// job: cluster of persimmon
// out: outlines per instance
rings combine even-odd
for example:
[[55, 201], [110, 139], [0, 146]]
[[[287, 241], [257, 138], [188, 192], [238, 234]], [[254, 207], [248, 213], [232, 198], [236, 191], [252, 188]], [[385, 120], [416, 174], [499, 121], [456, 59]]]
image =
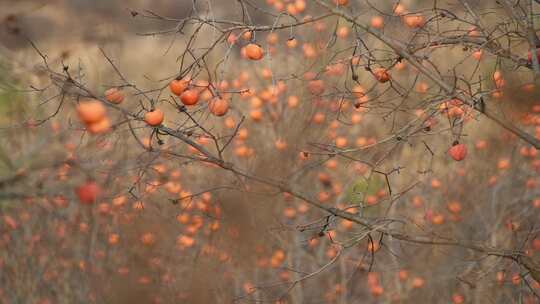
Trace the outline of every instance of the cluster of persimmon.
[[[240, 48], [240, 53], [243, 58], [251, 60], [256, 61], [263, 59], [265, 53], [262, 47], [254, 41], [254, 33], [251, 31], [245, 31], [241, 34], [241, 38], [248, 43]], [[234, 33], [230, 33], [227, 39], [227, 42], [232, 45], [235, 45], [239, 44], [237, 35]]]
[[108, 132], [111, 128], [111, 124], [110, 120], [107, 116], [106, 108], [101, 101], [95, 100], [91, 100], [80, 102], [77, 106], [77, 112], [80, 119], [85, 125], [88, 131], [93, 134], [98, 134]]
[[[400, 17], [403, 24], [412, 29], [417, 29], [421, 28], [425, 25], [426, 21], [424, 16], [420, 13], [409, 13], [404, 4], [398, 3], [393, 7], [393, 11], [394, 15]], [[383, 16], [377, 15], [371, 18], [370, 22], [370, 26], [377, 29], [383, 29], [385, 24]]]
[[286, 12], [294, 16], [298, 15], [306, 11], [307, 5], [307, 1], [305, 0], [266, 0], [267, 5], [272, 6], [276, 11], [281, 12]]
[[[170, 82], [169, 87], [170, 91], [179, 98], [182, 104], [189, 107], [197, 105], [201, 101], [208, 103], [208, 110], [214, 115], [219, 117], [226, 115], [229, 110], [229, 103], [228, 99], [230, 94], [226, 93], [222, 93], [222, 96], [214, 96], [211, 89], [211, 85], [205, 81], [194, 81], [188, 78], [179, 78], [181, 79], [176, 79]], [[222, 83], [217, 85], [217, 89], [226, 89], [228, 85], [223, 83]]]
[[[191, 193], [180, 179], [182, 175], [181, 171], [161, 164], [151, 166], [151, 172], [155, 172], [146, 183], [145, 196], [144, 200], [152, 200], [151, 196], [165, 193], [179, 199], [177, 221], [181, 225], [181, 229], [170, 242], [185, 254], [200, 250], [204, 256], [214, 259], [224, 265], [233, 265], [231, 255], [225, 250], [206, 244], [206, 239], [211, 231], [220, 231], [220, 213], [218, 205], [213, 203], [213, 194], [206, 193], [198, 197], [191, 198]], [[142, 216], [144, 208], [150, 205], [139, 200], [129, 206], [130, 199], [125, 195], [117, 196], [109, 200], [103, 198], [101, 189], [94, 181], [88, 181], [78, 188], [76, 193], [81, 203], [94, 205], [97, 214], [104, 219], [118, 219], [126, 224], [126, 231], [131, 227], [134, 219], [133, 212]], [[449, 215], [428, 205], [428, 198], [415, 197], [411, 200], [415, 210], [421, 210], [423, 221], [416, 224], [423, 225], [427, 222], [437, 226], [449, 225], [448, 216], [452, 222], [465, 220], [471, 208], [464, 202], [452, 199], [444, 207], [449, 211]], [[102, 228], [107, 227], [101, 241], [111, 247], [124, 248], [118, 246], [154, 248], [164, 241], [165, 235], [155, 231], [142, 231], [133, 242], [127, 242], [126, 232], [122, 228], [109, 227], [108, 221], [99, 221]], [[291, 272], [279, 270], [287, 263], [288, 249], [282, 248], [267, 252], [255, 247], [258, 256], [257, 263], [258, 271], [275, 271], [282, 282], [289, 282], [292, 277]], [[328, 238], [313, 238], [308, 241], [308, 250], [321, 250], [323, 258], [330, 259], [335, 257], [339, 250], [328, 241], [339, 239], [342, 230], [352, 230], [352, 223], [343, 221], [338, 229], [327, 232]], [[120, 262], [111, 268], [122, 277], [132, 276], [137, 284], [147, 286], [155, 283], [168, 284], [174, 279], [166, 272], [157, 278], [151, 273], [138, 273]], [[316, 175], [325, 192], [340, 193], [340, 186], [339, 161], [332, 159]], [[383, 280], [380, 270], [367, 274], [367, 291], [375, 298], [396, 298], [391, 280]], [[283, 219], [289, 221], [295, 220], [303, 222], [311, 217], [309, 205], [302, 202], [292, 202], [290, 195], [284, 193], [284, 200], [288, 202], [283, 208]], [[412, 274], [411, 270], [399, 270], [396, 275], [403, 286], [412, 291], [420, 291], [433, 282], [421, 276]], [[523, 279], [517, 270], [496, 273], [493, 278], [494, 282], [516, 286], [522, 283]], [[11, 231], [17, 231], [25, 222], [26, 214], [22, 212], [14, 215], [4, 214], [2, 223]], [[88, 275], [103, 275], [104, 270], [83, 259], [71, 262], [79, 271]], [[325, 290], [325, 298], [330, 301], [337, 299], [350, 288], [342, 284], [332, 283]], [[376, 253], [379, 260], [384, 253], [384, 247], [375, 241], [362, 244], [359, 248], [360, 252]], [[56, 236], [66, 238], [69, 234], [69, 223], [58, 223], [53, 230]], [[519, 149], [522, 156], [532, 162], [537, 159], [537, 151], [528, 146]], [[168, 267], [164, 257], [149, 257], [147, 262], [155, 268], [163, 269]], [[434, 179], [431, 184], [434, 191], [447, 191], [453, 182], [446, 184], [441, 179]], [[536, 238], [529, 241], [526, 248], [531, 255], [540, 253], [540, 241]], [[507, 172], [512, 168], [510, 159], [502, 158], [494, 165], [502, 172]], [[496, 143], [485, 140], [478, 140], [473, 146], [479, 151], [485, 151]], [[45, 277], [52, 282], [58, 280], [63, 270], [59, 269], [47, 271]], [[456, 304], [463, 303], [467, 298], [460, 292], [455, 292], [449, 295], [451, 301]], [[511, 231], [518, 231], [520, 224], [518, 220], [513, 219], [506, 222], [505, 228]], [[365, 199], [374, 204], [388, 196], [384, 191]], [[99, 249], [91, 254], [96, 261], [105, 261], [106, 251]], [[79, 222], [79, 231], [87, 235], [93, 226], [87, 222]], [[50, 200], [54, 206], [65, 206], [68, 202], [67, 198], [57, 197]], [[245, 292], [249, 294], [255, 291], [254, 285], [251, 280], [245, 283]], [[335, 140], [337, 146], [346, 146], [346, 138], [338, 135]], [[466, 177], [466, 170], [457, 170], [454, 174], [460, 178]], [[329, 202], [328, 194], [319, 196], [321, 201]], [[366, 167], [356, 169], [361, 173], [367, 173]], [[212, 217], [200, 216], [205, 212], [211, 213]], [[238, 232], [233, 229], [230, 233], [237, 236]], [[537, 200], [536, 208], [540, 208], [540, 199]], [[501, 173], [500, 179], [508, 174]], [[330, 191], [325, 185], [332, 185]], [[353, 214], [358, 210], [350, 209]], [[66, 169], [60, 167], [59, 172]]]
[[[396, 275], [401, 284], [405, 284], [408, 283], [408, 288], [413, 289], [419, 289], [424, 287], [426, 282], [425, 279], [419, 276], [415, 276], [411, 278], [409, 271], [404, 269], [398, 270]], [[381, 282], [381, 273], [377, 272], [370, 272], [367, 276], [367, 284], [370, 291], [373, 296], [378, 297], [384, 294], [384, 289]], [[395, 300], [399, 300], [399, 296], [394, 294]]]
[[[305, 0], [267, 0], [266, 3], [279, 13], [287, 13], [294, 16], [297, 16], [305, 12], [307, 7], [308, 2]], [[399, 3], [394, 6], [393, 12], [397, 16], [401, 16], [404, 24], [409, 27], [414, 29], [423, 27], [425, 23], [425, 17], [420, 14], [410, 14], [403, 3]], [[375, 28], [380, 29], [384, 28], [384, 18], [378, 15], [371, 18], [370, 25]], [[338, 7], [348, 7], [350, 0], [333, 0], [333, 3]]]
[[[171, 92], [178, 97], [184, 106], [194, 106], [201, 100], [208, 101], [208, 108], [210, 112], [216, 116], [223, 116], [229, 111], [229, 103], [226, 98], [218, 97], [218, 96], [210, 98], [211, 95], [208, 83], [200, 82], [194, 83], [190, 80], [182, 79], [176, 79], [170, 82], [169, 87]], [[100, 134], [105, 133], [111, 130], [111, 122], [107, 115], [107, 110], [103, 102], [96, 100], [88, 100], [79, 103], [77, 106], [77, 112], [81, 121], [86, 125], [88, 131], [92, 134]], [[160, 109], [154, 107], [145, 113], [143, 119], [149, 126], [156, 127], [162, 124], [165, 117], [164, 112]], [[124, 101], [124, 94], [119, 88], [111, 88], [105, 92], [105, 98], [110, 104], [118, 105]]]
[[[93, 100], [85, 100], [80, 102], [76, 107], [77, 113], [81, 121], [86, 127], [91, 134], [100, 134], [105, 133], [111, 130], [111, 122], [107, 114], [107, 109], [102, 101], [95, 99]], [[121, 89], [115, 88], [114, 87], [107, 90], [104, 95], [107, 102], [117, 105], [123, 103], [125, 96]]]
[[[270, 99], [266, 96], [267, 90], [263, 90], [259, 96], [251, 99], [254, 109], [249, 114], [254, 121], [261, 121], [263, 113], [257, 109], [261, 102], [270, 100], [272, 105], [287, 86], [278, 81], [278, 86], [270, 89], [271, 94]], [[441, 112], [451, 118], [465, 117], [466, 122], [471, 120], [470, 109], [459, 100], [453, 99], [441, 104]], [[325, 80], [313, 72], [306, 72], [303, 78], [308, 81], [307, 86], [309, 92], [316, 97], [321, 96], [327, 92]], [[394, 7], [394, 15], [402, 17], [403, 22], [414, 28], [424, 26], [424, 17], [418, 14], [409, 14], [403, 5], [399, 4]], [[355, 107], [360, 108], [369, 100], [364, 88], [360, 85], [356, 85], [351, 91], [352, 95], [356, 98]], [[383, 83], [390, 81], [391, 77], [389, 71], [383, 68], [368, 69], [377, 81]], [[449, 149], [448, 154], [457, 161], [463, 160], [467, 154], [465, 145], [457, 145]], [[327, 75], [342, 75], [347, 66], [339, 62], [329, 64], [326, 70]], [[306, 59], [319, 57], [317, 47], [310, 43], [305, 42], [303, 48]], [[278, 33], [272, 32], [267, 36], [267, 40], [269, 52], [273, 54], [277, 51], [275, 47], [279, 40]], [[426, 82], [420, 81], [415, 89], [419, 93], [426, 93], [430, 87]], [[343, 137], [337, 137], [335, 142], [337, 148], [346, 148], [349, 140]], [[384, 18], [377, 16], [372, 19], [372, 27], [381, 28], [384, 23]], [[281, 138], [276, 138], [275, 147], [279, 150], [285, 150], [288, 144]], [[313, 117], [313, 123], [323, 123], [326, 119], [325, 114], [318, 112]], [[347, 26], [340, 26], [337, 32], [339, 37], [345, 38], [348, 34]], [[293, 95], [288, 98], [288, 105], [295, 108], [298, 104], [298, 97]], [[263, 79], [270, 79], [274, 77], [269, 69], [263, 68], [261, 72]], [[298, 42], [297, 38], [291, 38], [285, 43], [288, 48], [295, 48]], [[249, 42], [253, 37], [253, 32], [247, 31], [241, 37]], [[315, 22], [313, 26], [319, 32], [325, 29], [324, 23]], [[238, 155], [248, 155], [249, 150], [244, 147], [238, 147]], [[361, 122], [361, 115], [354, 113], [351, 117], [353, 123]], [[230, 33], [228, 41], [233, 44], [237, 43], [237, 37]], [[253, 96], [256, 91], [250, 88], [243, 96]], [[406, 63], [400, 62], [394, 66], [398, 70], [403, 69]], [[359, 58], [354, 56], [350, 61], [358, 65]], [[271, 1], [270, 5], [280, 6], [279, 1]], [[473, 28], [469, 35], [478, 35], [477, 31]], [[243, 57], [248, 58], [244, 47], [241, 52]], [[300, 159], [305, 158], [305, 154], [300, 151]], [[313, 102], [317, 103], [319, 98], [315, 98]], [[337, 5], [348, 5], [344, 2]], [[430, 119], [426, 123], [435, 122]], [[277, 119], [274, 114], [271, 119]], [[497, 80], [498, 85], [503, 81]], [[294, 6], [295, 3], [288, 3]]]
[[[196, 213], [212, 214], [215, 219], [219, 219], [221, 212], [220, 207], [213, 204], [212, 194], [207, 192], [202, 194], [200, 198], [192, 197], [192, 193], [184, 187], [180, 181], [181, 171], [177, 170], [170, 170], [162, 164], [152, 166], [157, 173], [158, 180], [149, 181], [146, 190], [147, 194], [150, 195], [160, 189], [163, 189], [176, 200], [183, 211], [177, 215], [176, 220], [185, 227], [185, 231], [176, 238], [176, 243], [179, 249], [187, 249], [193, 247], [196, 241], [194, 237], [206, 224], [205, 234], [209, 234], [220, 229], [220, 224], [218, 220], [213, 220], [205, 224], [204, 218]], [[141, 242], [145, 245], [150, 246], [155, 243], [155, 237], [148, 233], [145, 241], [145, 235], [141, 236]], [[134, 205], [134, 208], [139, 209], [139, 206]]]

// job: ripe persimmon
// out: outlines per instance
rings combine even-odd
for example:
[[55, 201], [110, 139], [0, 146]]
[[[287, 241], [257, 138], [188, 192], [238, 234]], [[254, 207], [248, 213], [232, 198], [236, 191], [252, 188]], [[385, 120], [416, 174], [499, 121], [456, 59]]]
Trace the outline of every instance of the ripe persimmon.
[[156, 240], [156, 238], [154, 234], [150, 232], [145, 232], [147, 233], [143, 233], [140, 238], [141, 241], [144, 245], [149, 246], [154, 244]]
[[276, 11], [280, 12], [284, 11], [285, 5], [282, 1], [277, 1], [274, 3], [274, 7]]
[[267, 68], [263, 68], [261, 71], [261, 75], [264, 79], [268, 79], [268, 80], [272, 78], [272, 72], [271, 70]]
[[481, 60], [481, 59], [483, 55], [483, 51], [481, 50], [476, 50], [478, 51], [475, 51], [472, 53], [472, 57], [477, 60]]
[[290, 15], [294, 15], [293, 16], [298, 14], [299, 13], [294, 3], [289, 3], [287, 6], [287, 11]]
[[499, 79], [503, 79], [503, 75], [501, 71], [499, 70], [495, 70], [497, 71], [494, 71], [493, 75], [493, 79], [494, 81], [498, 81]]
[[104, 117], [102, 119], [96, 122], [91, 123], [87, 125], [87, 129], [90, 133], [95, 134], [100, 134], [105, 133], [111, 130], [111, 123], [109, 119], [110, 118]]
[[323, 80], [318, 79], [320, 80], [311, 80], [308, 84], [308, 90], [314, 95], [319, 95], [323, 94], [325, 90], [325, 86]]
[[313, 115], [312, 121], [317, 124], [321, 124], [325, 121], [326, 117], [324, 113], [318, 112]]
[[235, 34], [231, 32], [227, 38], [227, 42], [232, 45], [236, 43], [238, 39], [238, 38]]
[[276, 149], [282, 151], [286, 149], [287, 147], [287, 143], [282, 139], [278, 139], [275, 141], [275, 145]]
[[185, 91], [180, 95], [180, 99], [183, 104], [189, 106], [197, 104], [199, 99], [199, 95], [197, 91], [193, 89], [189, 89]]
[[462, 209], [461, 204], [459, 202], [455, 201], [452, 201], [448, 203], [447, 207], [450, 212], [455, 213], [460, 213]]
[[279, 37], [277, 33], [273, 32], [269, 34], [268, 35], [266, 39], [268, 44], [273, 45], [277, 44], [278, 40], [279, 42]]
[[251, 40], [253, 36], [253, 33], [251, 31], [247, 31], [242, 34], [242, 38], [247, 41]]
[[497, 168], [500, 170], [505, 170], [509, 168], [510, 168], [510, 160], [507, 158], [502, 158], [498, 160], [497, 164]]
[[384, 26], [384, 18], [381, 16], [375, 16], [371, 19], [370, 23], [372, 27], [378, 29], [382, 29]]
[[252, 43], [251, 43], [245, 46], [245, 53], [248, 59], [254, 60], [258, 60], [262, 59], [264, 55], [264, 51], [263, 50], [259, 45]]
[[307, 58], [313, 59], [313, 58], [317, 57], [317, 52], [315, 48], [312, 44], [306, 43], [304, 43], [302, 47], [303, 48], [304, 56]]
[[288, 105], [290, 108], [294, 108], [298, 106], [299, 104], [299, 98], [296, 96], [293, 95], [288, 97], [288, 102], [287, 100]]
[[467, 155], [467, 149], [465, 145], [463, 144], [455, 143], [448, 151], [448, 153], [454, 160], [459, 161], [464, 160]]
[[99, 101], [93, 100], [91, 101], [87, 101], [79, 103], [77, 107], [77, 112], [79, 117], [83, 122], [88, 124], [92, 123], [97, 122], [104, 118], [106, 114], [106, 110], [104, 105]]
[[348, 26], [341, 26], [336, 30], [336, 34], [338, 38], [344, 39], [348, 37], [350, 31]]
[[444, 215], [437, 213], [438, 214], [434, 214], [431, 220], [433, 224], [438, 225], [440, 225], [444, 223], [445, 222], [445, 218]]
[[423, 278], [419, 277], [414, 277], [412, 281], [412, 287], [415, 288], [420, 288], [424, 286], [425, 284], [425, 280]]
[[144, 117], [144, 120], [148, 125], [153, 126], [158, 126], [163, 122], [164, 118], [164, 113], [159, 109], [154, 109], [154, 110], [147, 112]]
[[296, 0], [294, 4], [298, 13], [301, 13], [305, 11], [306, 7], [306, 1], [304, 0]]
[[293, 38], [288, 39], [286, 43], [288, 47], [292, 49], [292, 48], [296, 48], [298, 44], [298, 40], [296, 38], [292, 37]]
[[382, 83], [384, 83], [390, 80], [390, 76], [386, 69], [382, 68], [377, 68], [373, 70], [373, 74], [377, 80], [378, 81]]
[[415, 88], [416, 92], [421, 93], [423, 94], [428, 92], [429, 88], [429, 85], [425, 82], [422, 81], [418, 83]]
[[111, 233], [108, 238], [108, 243], [112, 245], [116, 245], [118, 243], [119, 239], [119, 235], [115, 233]]
[[251, 119], [255, 121], [259, 121], [262, 120], [263, 114], [263, 112], [262, 111], [258, 109], [255, 109], [251, 111], [250, 114]]
[[344, 148], [346, 147], [348, 142], [347, 138], [343, 137], [337, 137], [335, 141], [335, 146], [339, 148]]
[[465, 301], [464, 296], [460, 294], [453, 294], [452, 296], [452, 300], [454, 304], [463, 304]]
[[424, 26], [425, 22], [425, 18], [421, 15], [407, 15], [403, 17], [404, 23], [410, 28], [420, 28]]
[[89, 181], [85, 183], [76, 188], [75, 192], [79, 200], [82, 204], [91, 204], [95, 202], [101, 193], [101, 189], [97, 183], [93, 181]]
[[407, 280], [408, 276], [408, 271], [404, 269], [400, 269], [398, 273], [398, 277], [400, 281], [404, 281]]
[[179, 96], [188, 88], [189, 82], [189, 81], [182, 79], [176, 79], [172, 81], [171, 81], [169, 85], [169, 88], [172, 93], [178, 96]]
[[210, 112], [216, 116], [224, 116], [228, 111], [229, 107], [229, 103], [226, 99], [218, 97], [214, 97], [209, 103], [209, 108]]
[[384, 294], [384, 288], [382, 286], [378, 285], [374, 285], [370, 287], [370, 291], [373, 297], [378, 297]]
[[347, 5], [349, 1], [347, 0], [333, 0], [336, 5], [341, 6], [345, 6]]
[[179, 247], [186, 248], [192, 247], [195, 243], [195, 239], [189, 236], [185, 235], [179, 235], [176, 240], [176, 242]]
[[116, 88], [111, 88], [107, 90], [104, 95], [105, 95], [106, 100], [110, 102], [111, 103], [118, 104], [122, 103], [125, 97], [122, 91]]

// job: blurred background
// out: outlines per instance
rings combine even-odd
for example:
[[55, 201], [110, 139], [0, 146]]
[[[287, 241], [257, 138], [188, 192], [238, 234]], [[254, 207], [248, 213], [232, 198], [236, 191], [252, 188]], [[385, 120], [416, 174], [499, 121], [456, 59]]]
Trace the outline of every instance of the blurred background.
[[[170, 137], [156, 138], [154, 131], [139, 119], [127, 128], [123, 114], [110, 114], [116, 128], [104, 136], [89, 136], [75, 114], [76, 99], [62, 102], [40, 55], [44, 55], [51, 70], [61, 73], [65, 67], [101, 97], [106, 89], [124, 84], [102, 53], [102, 49], [129, 81], [150, 93], [166, 113], [166, 126], [193, 129], [197, 142], [211, 148], [213, 143], [196, 127], [191, 126], [172, 103], [167, 84], [179, 74], [179, 60], [189, 36], [164, 34], [196, 10], [202, 17], [240, 21], [245, 18], [238, 0], [191, 1], [185, 0], [52, 0], [48, 1], [0, 0], [0, 303], [277, 303], [537, 303], [540, 285], [511, 260], [452, 247], [411, 244], [368, 232], [351, 222], [327, 216], [304, 201], [199, 162], [141, 148], [153, 145], [166, 151], [195, 156], [197, 151]], [[398, 125], [423, 114], [420, 110], [442, 96], [438, 88], [409, 65], [391, 71], [393, 78], [407, 89], [406, 97], [398, 96], [385, 84], [378, 84], [364, 67], [372, 55], [388, 66], [393, 58], [381, 43], [365, 36], [374, 53], [363, 50], [357, 69], [360, 81], [375, 97], [367, 107], [341, 106], [339, 98], [314, 96], [307, 88], [309, 72], [326, 81], [328, 91], [351, 94], [352, 82], [348, 63], [358, 41], [352, 33], [336, 39], [335, 31], [349, 25], [336, 17], [299, 29], [278, 31], [276, 51], [258, 64], [242, 59], [240, 45], [229, 46], [224, 40], [208, 58], [209, 65], [219, 65], [215, 86], [224, 91], [238, 83], [260, 95], [231, 96], [231, 111], [223, 118], [208, 116], [206, 101], [192, 111], [197, 119], [225, 139], [246, 118], [225, 156], [241, 168], [257, 176], [285, 180], [328, 206], [343, 208], [360, 201], [374, 205], [369, 208], [350, 207], [350, 211], [374, 220], [388, 217], [397, 222], [393, 228], [428, 237], [443, 235], [458, 239], [479, 241], [502, 250], [522, 250], [532, 257], [539, 258], [540, 161], [534, 148], [462, 105], [455, 106], [457, 117], [466, 117], [467, 124], [453, 125], [446, 108], [417, 134], [403, 142], [391, 140], [376, 144], [394, 133]], [[508, 118], [539, 138], [533, 108], [540, 96], [536, 86], [524, 91], [521, 84], [535, 84], [530, 72], [485, 51], [482, 60], [473, 58], [476, 48], [459, 46], [446, 49], [427, 48], [419, 53], [433, 60], [425, 66], [435, 67], [450, 75], [454, 67], [468, 83], [487, 91], [494, 89], [493, 72], [502, 69], [509, 88], [501, 98], [488, 100]], [[350, 1], [363, 23], [384, 12], [385, 33], [418, 44], [431, 35], [404, 27], [401, 17], [392, 15], [393, 1]], [[271, 26], [276, 20], [277, 0], [247, 1], [251, 24]], [[90, 180], [97, 180], [104, 193], [93, 206], [81, 205], [74, 189]], [[481, 16], [492, 30], [505, 15], [487, 1], [470, 1], [471, 8], [492, 12]], [[140, 115], [145, 101], [135, 89], [126, 87], [123, 108]], [[344, 147], [359, 147], [353, 158], [329, 156], [316, 147], [334, 147], [345, 139]], [[439, 33], [470, 33], [470, 24], [456, 26], [446, 19], [429, 27]], [[462, 162], [452, 162], [446, 152], [456, 139], [468, 146], [468, 158]], [[195, 48], [198, 55], [220, 34], [206, 26], [199, 34]], [[433, 17], [433, 1], [399, 1], [408, 8]], [[256, 33], [256, 41], [269, 50], [273, 47], [268, 32]], [[460, 1], [439, 4], [457, 14], [465, 14]], [[515, 54], [525, 59], [526, 43], [516, 38]], [[265, 111], [261, 122], [249, 114], [262, 103]], [[320, 57], [310, 58], [305, 55], [305, 43], [313, 45]], [[308, 0], [309, 13], [316, 16], [326, 12]], [[293, 37], [299, 40], [299, 48], [293, 51], [284, 45]], [[283, 89], [275, 99], [263, 97], [280, 85]], [[37, 124], [60, 106], [59, 114]], [[366, 163], [377, 163], [378, 172], [369, 169]]]

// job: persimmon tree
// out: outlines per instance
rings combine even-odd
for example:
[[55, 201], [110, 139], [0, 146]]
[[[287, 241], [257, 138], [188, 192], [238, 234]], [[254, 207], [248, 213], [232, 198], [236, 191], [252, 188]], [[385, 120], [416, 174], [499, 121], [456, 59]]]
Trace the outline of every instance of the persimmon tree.
[[144, 301], [155, 303], [265, 302], [274, 303], [482, 303], [486, 302], [537, 303], [540, 298], [539, 170], [540, 122], [538, 11], [540, 6], [533, 1], [432, 1], [384, 2], [335, 0], [192, 1], [183, 12], [167, 12], [158, 6], [128, 9], [132, 21], [149, 30], [137, 34], [155, 45], [157, 58], [139, 58], [148, 62], [170, 53], [177, 59], [150, 72], [124, 66], [107, 45], [99, 46], [100, 68], [107, 70], [107, 79], [91, 80], [92, 67], [80, 65], [75, 56], [54, 61], [36, 38], [21, 34], [34, 54], [37, 67], [10, 67], [17, 79], [1, 80], [14, 103], [3, 119], [0, 192], [2, 218], [0, 299], [8, 303], [28, 302], [49, 303]]

